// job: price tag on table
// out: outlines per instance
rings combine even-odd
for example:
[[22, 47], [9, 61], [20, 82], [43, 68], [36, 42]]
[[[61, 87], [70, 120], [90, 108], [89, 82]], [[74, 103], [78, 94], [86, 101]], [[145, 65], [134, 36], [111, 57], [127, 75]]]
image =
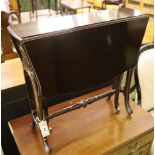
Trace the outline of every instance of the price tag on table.
[[46, 136], [50, 135], [50, 132], [46, 121], [41, 121], [39, 124], [39, 125], [41, 132], [41, 133], [43, 137], [48, 137]]

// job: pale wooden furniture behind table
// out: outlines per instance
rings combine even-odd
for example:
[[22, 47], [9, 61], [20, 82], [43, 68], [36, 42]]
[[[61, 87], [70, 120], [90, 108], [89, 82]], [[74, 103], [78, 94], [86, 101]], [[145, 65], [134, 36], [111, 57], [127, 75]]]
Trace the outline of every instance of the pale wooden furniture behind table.
[[[17, 53], [14, 52], [12, 44], [10, 35], [7, 29], [7, 28], [9, 25], [9, 18], [12, 14], [16, 14], [16, 12], [12, 12], [8, 13], [3, 11], [1, 11], [1, 51], [2, 49], [1, 61], [4, 62], [6, 60], [18, 57]], [[17, 17], [18, 21], [19, 21], [18, 15]]]
[[72, 14], [76, 14], [78, 9], [81, 9], [88, 8], [90, 12], [90, 10], [91, 4], [85, 1], [81, 0], [73, 0], [75, 1], [69, 0], [61, 0], [60, 2], [61, 12], [63, 15], [63, 10], [66, 9]]
[[154, 13], [154, 0], [126, 0], [126, 7], [142, 11], [153, 15]]
[[145, 43], [149, 43], [154, 41], [154, 0], [126, 0], [126, 2], [125, 7], [134, 9], [139, 10], [146, 13], [150, 14], [150, 17], [147, 27], [144, 37], [143, 41], [144, 45]]
[[20, 0], [9, 0], [9, 4], [10, 10], [14, 10], [18, 16], [18, 17], [21, 23], [21, 7]]

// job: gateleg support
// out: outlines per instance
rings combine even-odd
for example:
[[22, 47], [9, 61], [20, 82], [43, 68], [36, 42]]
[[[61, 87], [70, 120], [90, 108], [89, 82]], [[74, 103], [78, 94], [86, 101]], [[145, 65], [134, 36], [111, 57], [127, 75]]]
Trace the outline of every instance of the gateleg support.
[[121, 112], [120, 111], [119, 104], [119, 97], [121, 86], [122, 79], [123, 77], [123, 73], [118, 76], [114, 86], [115, 92], [114, 100], [114, 104], [116, 112], [117, 113]]
[[126, 110], [129, 115], [131, 115], [133, 112], [131, 108], [129, 102], [129, 98], [130, 88], [131, 80], [133, 71], [133, 67], [131, 70], [130, 68], [127, 72], [126, 80], [124, 94], [125, 104]]

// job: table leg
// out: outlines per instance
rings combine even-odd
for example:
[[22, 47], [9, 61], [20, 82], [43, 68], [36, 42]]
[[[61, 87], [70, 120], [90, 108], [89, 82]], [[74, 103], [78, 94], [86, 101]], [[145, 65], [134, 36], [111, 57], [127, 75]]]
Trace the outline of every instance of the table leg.
[[116, 80], [115, 84], [113, 86], [115, 91], [114, 102], [116, 112], [119, 113], [120, 109], [119, 108], [119, 97], [121, 86], [122, 79], [123, 77], [123, 73], [119, 75]]
[[124, 93], [125, 101], [125, 106], [127, 111], [129, 115], [133, 113], [133, 112], [130, 106], [129, 101], [130, 86], [133, 70], [133, 67], [132, 69], [130, 69], [127, 71], [126, 80]]

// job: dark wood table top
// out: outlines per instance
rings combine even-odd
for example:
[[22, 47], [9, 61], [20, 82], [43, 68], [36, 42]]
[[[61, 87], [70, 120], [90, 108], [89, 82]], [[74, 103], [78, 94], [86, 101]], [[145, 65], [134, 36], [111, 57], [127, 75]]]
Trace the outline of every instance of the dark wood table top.
[[[139, 11], [125, 8], [119, 8], [121, 9], [111, 10], [101, 10], [91, 13], [87, 13], [72, 15], [56, 17], [55, 18], [51, 17], [50, 19], [45, 20], [38, 20], [34, 22], [27, 23], [23, 23], [16, 25], [11, 25], [9, 28], [10, 33], [11, 33], [21, 40], [26, 40], [32, 38], [34, 39], [42, 37], [47, 37], [50, 35], [54, 35], [60, 33], [66, 32], [68, 31], [80, 29], [85, 26], [92, 26], [96, 24], [96, 25], [100, 23], [101, 24], [105, 24], [119, 22], [133, 18], [144, 16], [144, 13], [140, 12]], [[13, 33], [16, 32], [16, 34]]]
[[62, 5], [65, 7], [70, 8], [68, 9], [74, 10], [83, 8], [87, 8], [91, 7], [91, 3], [90, 5], [89, 3], [84, 1], [85, 0], [61, 0], [60, 4], [61, 2], [61, 6]]
[[[90, 105], [86, 108], [82, 108], [65, 114], [50, 120], [50, 125], [53, 129], [52, 133], [49, 137], [49, 142], [53, 149], [53, 153], [50, 154], [52, 155], [100, 155], [110, 151], [116, 149], [116, 147], [124, 145], [129, 142], [153, 130], [153, 119], [150, 114], [146, 112], [134, 103], [131, 104], [133, 111], [134, 111], [130, 118], [125, 109], [122, 98], [121, 97], [120, 104], [120, 114], [116, 114], [114, 108], [113, 101], [105, 98], [98, 101]], [[10, 121], [9, 124], [11, 131], [18, 146], [19, 150], [22, 155], [42, 155], [46, 154], [43, 147], [39, 134], [36, 130], [31, 130], [30, 124], [32, 120], [30, 115], [27, 115], [20, 118]], [[87, 98], [99, 94], [103, 92], [108, 89], [100, 89], [100, 90], [90, 93], [63, 103], [50, 108], [49, 111], [51, 113], [74, 103], [78, 101], [82, 98]]]

